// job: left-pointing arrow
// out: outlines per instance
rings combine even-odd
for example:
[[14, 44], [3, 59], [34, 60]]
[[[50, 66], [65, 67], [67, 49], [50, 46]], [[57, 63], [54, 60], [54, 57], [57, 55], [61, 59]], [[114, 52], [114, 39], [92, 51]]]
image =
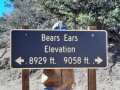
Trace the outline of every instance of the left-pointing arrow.
[[17, 63], [21, 65], [22, 63], [23, 61], [24, 63], [24, 59], [21, 58], [23, 57], [20, 57], [14, 61], [18, 62]]

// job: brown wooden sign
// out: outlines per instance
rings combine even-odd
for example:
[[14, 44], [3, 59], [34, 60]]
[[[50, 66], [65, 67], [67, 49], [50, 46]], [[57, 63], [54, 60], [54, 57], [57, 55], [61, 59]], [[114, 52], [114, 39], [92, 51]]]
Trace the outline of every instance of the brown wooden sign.
[[[22, 69], [22, 90], [29, 90], [29, 69]], [[27, 29], [30, 28], [26, 25], [24, 25], [20, 28], [23, 29]]]

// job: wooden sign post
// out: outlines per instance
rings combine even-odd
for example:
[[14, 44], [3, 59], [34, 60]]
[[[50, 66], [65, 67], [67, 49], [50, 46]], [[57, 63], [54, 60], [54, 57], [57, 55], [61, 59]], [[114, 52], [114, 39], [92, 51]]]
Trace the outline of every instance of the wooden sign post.
[[[22, 90], [29, 90], [29, 69], [22, 69]], [[22, 24], [21, 29], [27, 29], [30, 28], [26, 25], [23, 25]]]
[[[96, 69], [88, 69], [88, 90], [96, 90]], [[88, 30], [97, 30], [97, 27], [95, 26], [90, 26], [89, 25]]]

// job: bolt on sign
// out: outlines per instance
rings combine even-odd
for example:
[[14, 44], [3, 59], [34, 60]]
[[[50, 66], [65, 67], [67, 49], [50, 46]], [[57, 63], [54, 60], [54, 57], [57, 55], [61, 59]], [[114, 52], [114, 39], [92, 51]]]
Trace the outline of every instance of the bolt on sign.
[[83, 67], [87, 68], [93, 67], [91, 68], [102, 67], [106, 67], [107, 65], [107, 41], [107, 32], [103, 30], [89, 30], [91, 31], [86, 30], [82, 31], [77, 30], [71, 31], [73, 30], [61, 31], [56, 31], [50, 30], [52, 31], [46, 30], [12, 30], [11, 33], [11, 67], [14, 68], [78, 68]]

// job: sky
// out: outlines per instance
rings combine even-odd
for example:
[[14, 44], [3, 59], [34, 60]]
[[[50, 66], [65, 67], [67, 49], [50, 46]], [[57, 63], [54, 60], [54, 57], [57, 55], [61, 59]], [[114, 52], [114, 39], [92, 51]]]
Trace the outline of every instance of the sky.
[[11, 8], [5, 7], [4, 2], [5, 1], [7, 1], [7, 3], [11, 3], [7, 0], [0, 0], [0, 17], [4, 16], [3, 15], [3, 12], [7, 13], [8, 15], [13, 11], [13, 7]]

